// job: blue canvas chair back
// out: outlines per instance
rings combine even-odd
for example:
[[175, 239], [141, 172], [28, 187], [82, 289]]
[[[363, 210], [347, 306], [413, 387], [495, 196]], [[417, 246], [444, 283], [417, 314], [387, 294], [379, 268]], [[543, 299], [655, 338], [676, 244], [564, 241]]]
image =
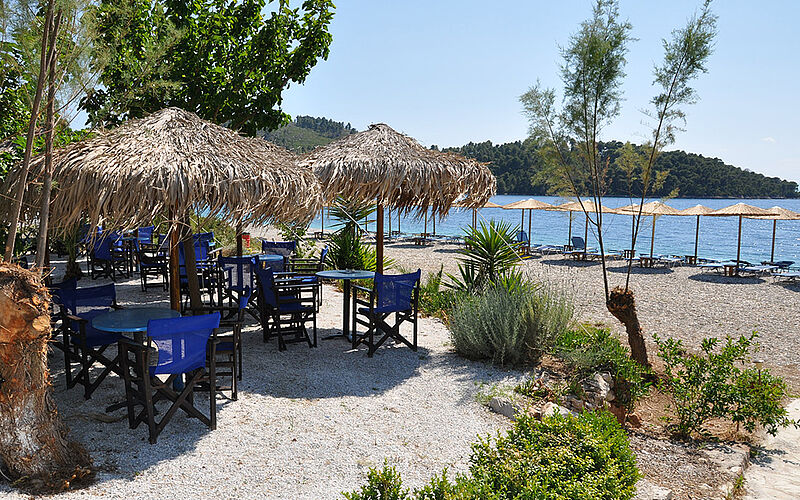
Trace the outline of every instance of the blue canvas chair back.
[[111, 307], [116, 302], [116, 297], [115, 284], [110, 284], [84, 288], [77, 288], [61, 287], [54, 292], [58, 297], [59, 302], [65, 306], [70, 313], [78, 314], [78, 308], [87, 308], [94, 309]]
[[250, 256], [239, 256], [225, 257], [219, 256], [218, 261], [219, 265], [226, 269], [230, 269], [228, 279], [228, 287], [233, 290], [242, 291], [246, 287], [253, 288], [254, 284], [253, 267], [254, 269], [254, 258]]
[[214, 232], [207, 232], [205, 233], [195, 233], [193, 236], [196, 245], [199, 243], [206, 243], [208, 247], [213, 246], [214, 238]]
[[273, 287], [274, 283], [274, 277], [272, 269], [268, 267], [263, 269], [257, 267], [255, 270], [259, 283], [262, 298], [266, 304], [277, 309], [278, 304], [276, 295]]
[[115, 231], [106, 233], [104, 232], [99, 232], [93, 243], [93, 250], [94, 258], [102, 260], [112, 260], [112, 249], [122, 244], [120, 241], [120, 234]]
[[581, 250], [586, 248], [586, 244], [582, 237], [577, 236], [573, 236], [571, 240], [572, 241], [572, 245], [574, 249]]
[[374, 282], [374, 288], [377, 294], [377, 303], [374, 311], [381, 313], [404, 311], [412, 309], [412, 300], [414, 288], [420, 279], [421, 271], [419, 270], [413, 273], [397, 275], [384, 275], [379, 273], [375, 273]]
[[72, 278], [67, 280], [66, 280], [59, 283], [55, 283], [48, 288], [51, 290], [54, 304], [62, 304], [61, 291], [63, 289], [67, 289], [74, 290], [77, 286], [77, 278]]
[[527, 233], [524, 231], [518, 231], [516, 237], [516, 242], [518, 243], [522, 243], [527, 244], [530, 242]]
[[[203, 261], [208, 260], [209, 256], [209, 245], [207, 241], [196, 241], [194, 246], [195, 250], [195, 260], [199, 262], [199, 261]], [[179, 242], [179, 265], [183, 268], [185, 265], [185, 258], [184, 247], [183, 242]]]
[[150, 367], [150, 375], [185, 373], [206, 366], [206, 352], [208, 341], [214, 329], [219, 328], [220, 314], [216, 312], [206, 315], [149, 320], [147, 334], [150, 340], [158, 349], [158, 359], [156, 364]]
[[284, 253], [279, 250], [287, 251], [290, 253], [294, 253], [296, 250], [296, 241], [262, 241], [262, 253]]
[[138, 228], [137, 234], [137, 238], [138, 242], [145, 243], [152, 243], [152, 237], [154, 230], [154, 226], [148, 226], [146, 227], [142, 227]]

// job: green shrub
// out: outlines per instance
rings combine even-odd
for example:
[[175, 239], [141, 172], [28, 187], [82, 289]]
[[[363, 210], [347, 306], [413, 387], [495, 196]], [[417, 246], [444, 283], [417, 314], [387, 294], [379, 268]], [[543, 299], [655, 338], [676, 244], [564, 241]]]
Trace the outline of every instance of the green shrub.
[[316, 246], [316, 242], [312, 240], [307, 240], [306, 237], [309, 225], [296, 223], [279, 223], [274, 224], [279, 231], [284, 241], [294, 241], [296, 244], [295, 254], [300, 258], [312, 257]]
[[562, 359], [573, 372], [571, 377], [580, 379], [600, 371], [609, 372], [614, 379], [614, 391], [618, 403], [629, 411], [633, 409], [636, 402], [648, 393], [650, 384], [646, 381], [648, 370], [631, 358], [629, 351], [609, 329], [583, 325], [579, 328], [564, 332], [555, 342], [555, 355]]
[[344, 492], [343, 495], [347, 500], [401, 500], [409, 498], [409, 490], [402, 487], [402, 478], [395, 468], [391, 467], [384, 463], [384, 467], [380, 470], [374, 468], [370, 468], [367, 475], [367, 484], [363, 486], [358, 490], [350, 493]]
[[459, 293], [452, 290], [442, 290], [442, 282], [443, 266], [439, 271], [435, 273], [428, 273], [425, 279], [421, 280], [419, 295], [419, 308], [424, 314], [437, 317], [444, 320], [458, 299]]
[[628, 499], [633, 497], [639, 475], [627, 437], [614, 417], [606, 412], [585, 412], [576, 417], [555, 415], [538, 421], [528, 416], [521, 416], [507, 436], [498, 438], [493, 445], [488, 439], [473, 445], [470, 470], [472, 482], [487, 486], [490, 491], [502, 492], [501, 498], [529, 498], [554, 499], [558, 498], [615, 499]]
[[500, 365], [510, 364], [515, 365], [540, 359], [542, 353], [550, 349], [555, 338], [568, 328], [573, 312], [571, 302], [563, 295], [545, 288], [528, 284], [512, 290], [497, 286], [490, 287], [477, 296], [463, 295], [452, 311], [449, 325], [454, 346], [457, 352], [470, 359], [489, 359]]
[[538, 421], [528, 416], [522, 416], [507, 434], [494, 440], [482, 439], [473, 445], [469, 473], [456, 476], [453, 481], [447, 479], [446, 470], [439, 476], [434, 476], [428, 484], [410, 494], [402, 488], [401, 478], [393, 468], [386, 467], [381, 471], [370, 470], [367, 484], [359, 491], [343, 494], [350, 500], [404, 499], [431, 500], [460, 499], [619, 499], [623, 500], [632, 498], [635, 492], [635, 484], [640, 476], [627, 437], [613, 416], [606, 412], [596, 413], [586, 412], [576, 417], [555, 415]]
[[746, 430], [751, 432], [760, 424], [773, 436], [780, 427], [798, 424], [787, 417], [788, 413], [781, 403], [787, 397], [787, 386], [781, 378], [771, 375], [769, 371], [743, 367], [750, 361], [751, 350], [757, 350], [758, 346], [753, 340], [758, 336], [754, 333], [749, 336], [742, 335], [737, 340], [727, 335], [723, 346], [717, 338], [705, 338], [701, 344], [701, 354], [692, 354], [687, 351], [680, 340], [654, 338], [659, 348], [658, 355], [664, 362], [665, 376], [660, 382], [660, 388], [671, 395], [673, 402], [671, 409], [674, 413], [673, 417], [667, 419], [673, 431], [681, 435], [704, 434], [703, 426], [709, 419], [720, 418], [743, 424]]
[[503, 221], [496, 221], [492, 220], [488, 225], [481, 221], [480, 227], [469, 227], [466, 231], [465, 238], [465, 248], [459, 251], [461, 255], [458, 266], [459, 270], [459, 276], [447, 275], [450, 281], [447, 286], [458, 291], [473, 293], [482, 291], [488, 287], [496, 285], [515, 266], [521, 262], [517, 250], [519, 246], [515, 241], [517, 227]]

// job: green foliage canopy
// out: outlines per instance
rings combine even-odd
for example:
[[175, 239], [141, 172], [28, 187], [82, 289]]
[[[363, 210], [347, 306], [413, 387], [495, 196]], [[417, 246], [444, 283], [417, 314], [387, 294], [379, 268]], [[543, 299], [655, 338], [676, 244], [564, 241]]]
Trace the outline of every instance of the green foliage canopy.
[[275, 128], [288, 121], [288, 117], [280, 108], [283, 90], [291, 83], [303, 83], [318, 60], [327, 58], [332, 37], [328, 31], [334, 8], [331, 0], [305, 0], [300, 8], [290, 8], [287, 0], [281, 0], [269, 16], [265, 16], [266, 0], [121, 0], [103, 0], [92, 13], [95, 27], [95, 64], [102, 69], [98, 87], [90, 91], [82, 102], [92, 124], [110, 126], [172, 105], [194, 112], [203, 118], [254, 135], [258, 130]]

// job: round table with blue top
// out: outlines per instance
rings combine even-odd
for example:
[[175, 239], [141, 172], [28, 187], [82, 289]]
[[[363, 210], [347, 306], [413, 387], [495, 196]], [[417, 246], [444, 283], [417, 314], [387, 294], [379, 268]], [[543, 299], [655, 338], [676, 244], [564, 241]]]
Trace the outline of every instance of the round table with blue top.
[[126, 333], [135, 335], [137, 341], [143, 341], [143, 334], [146, 333], [149, 320], [154, 319], [176, 318], [181, 316], [180, 312], [164, 307], [130, 307], [111, 311], [97, 316], [91, 320], [93, 327], [98, 330], [113, 333]]
[[[132, 334], [136, 342], [144, 342], [144, 337], [147, 331], [148, 323], [151, 319], [157, 319], [176, 318], [181, 316], [180, 312], [164, 307], [133, 307], [113, 310], [95, 317], [91, 320], [92, 327], [98, 330], [113, 333]], [[106, 412], [111, 412], [126, 406], [126, 402], [122, 401], [111, 405], [106, 408]], [[175, 390], [181, 390], [183, 383], [179, 376], [174, 383]]]
[[359, 270], [329, 270], [316, 272], [316, 276], [325, 279], [343, 280], [343, 329], [341, 335], [334, 335], [323, 338], [324, 339], [333, 338], [341, 336], [349, 340], [350, 338], [350, 310], [348, 306], [350, 301], [351, 289], [351, 280], [356, 279], [374, 279], [374, 272]]

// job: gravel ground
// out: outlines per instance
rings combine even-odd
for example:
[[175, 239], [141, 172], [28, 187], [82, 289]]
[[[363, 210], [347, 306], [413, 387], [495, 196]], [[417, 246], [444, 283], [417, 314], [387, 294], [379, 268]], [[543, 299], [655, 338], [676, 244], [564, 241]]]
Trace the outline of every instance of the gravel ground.
[[[259, 327], [251, 323], [244, 334], [244, 377], [238, 402], [222, 401], [218, 411], [218, 429], [210, 433], [199, 423], [178, 413], [153, 446], [148, 445], [144, 426], [130, 431], [125, 420], [109, 423], [98, 420], [104, 407], [122, 397], [122, 382], [114, 376], [105, 382], [91, 400], [83, 401], [80, 389], [65, 391], [60, 356], [52, 355], [55, 398], [75, 437], [87, 446], [99, 470], [97, 482], [85, 490], [59, 495], [64, 498], [94, 496], [141, 498], [209, 497], [332, 498], [363, 483], [367, 468], [387, 462], [398, 467], [409, 487], [419, 485], [446, 466], [454, 472], [465, 470], [474, 438], [506, 428], [509, 422], [487, 411], [474, 400], [480, 383], [513, 383], [524, 374], [462, 359], [453, 354], [446, 328], [437, 319], [420, 319], [420, 350], [416, 353], [404, 347], [383, 348], [370, 360], [363, 349], [352, 351], [343, 339], [321, 340], [315, 350], [298, 343], [279, 353], [276, 343], [263, 344]], [[782, 286], [760, 278], [725, 278], [680, 267], [669, 270], [635, 270], [631, 280], [645, 332], [680, 338], [696, 348], [704, 336], [759, 332], [766, 363], [799, 387], [797, 333], [800, 323], [800, 287]], [[527, 260], [524, 265], [527, 274], [573, 295], [580, 319], [604, 322], [622, 331], [603, 306], [600, 265], [575, 264], [554, 256]], [[389, 243], [386, 253], [403, 269], [454, 272], [458, 246], [444, 243], [421, 247], [408, 243]], [[640, 434], [632, 436], [634, 449], [647, 451], [639, 456], [640, 466], [656, 484], [679, 480], [657, 472], [675, 466], [692, 467], [691, 453], [678, 456], [657, 451], [666, 447]], [[319, 320], [320, 338], [341, 329], [341, 294], [326, 285]], [[161, 291], [140, 292], [137, 279], [117, 284], [121, 304], [167, 303]], [[623, 281], [625, 274], [614, 263], [610, 273], [612, 286]], [[691, 494], [689, 474], [676, 499]], [[1, 485], [0, 494], [10, 498], [26, 498]]]

